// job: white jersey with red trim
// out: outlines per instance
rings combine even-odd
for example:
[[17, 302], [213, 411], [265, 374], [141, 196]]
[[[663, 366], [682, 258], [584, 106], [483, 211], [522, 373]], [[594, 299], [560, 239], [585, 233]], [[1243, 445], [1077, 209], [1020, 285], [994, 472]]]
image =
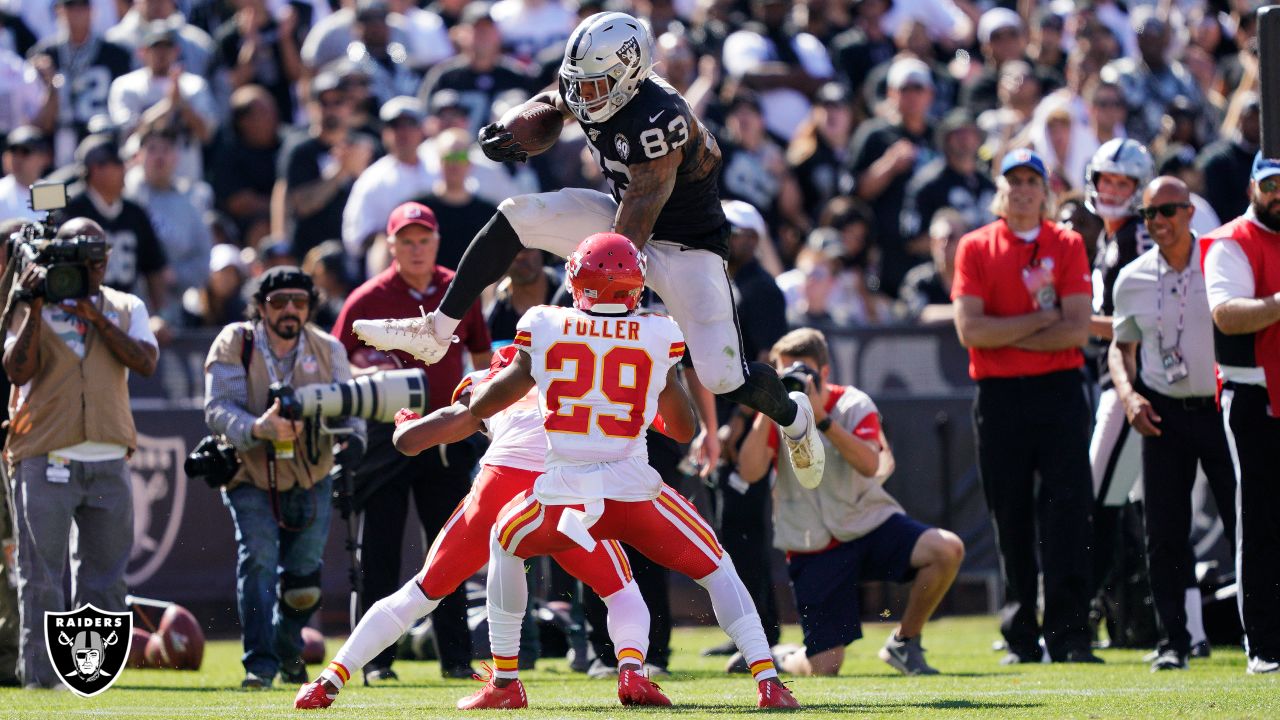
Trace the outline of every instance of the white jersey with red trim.
[[605, 463], [636, 458], [647, 462], [646, 430], [657, 416], [659, 395], [665, 387], [668, 370], [680, 361], [685, 351], [683, 334], [673, 320], [664, 315], [601, 316], [565, 307], [539, 306], [530, 309], [518, 322], [515, 345], [530, 355], [547, 435], [547, 468]]
[[[537, 388], [534, 388], [521, 399], [484, 421], [486, 434], [490, 437], [490, 446], [480, 460], [480, 464], [540, 472], [544, 470], [547, 451], [546, 434], [543, 428], [542, 412], [539, 404]], [[489, 376], [491, 370], [485, 369], [467, 374], [454, 391], [452, 402], [456, 402], [461, 398], [470, 393]]]

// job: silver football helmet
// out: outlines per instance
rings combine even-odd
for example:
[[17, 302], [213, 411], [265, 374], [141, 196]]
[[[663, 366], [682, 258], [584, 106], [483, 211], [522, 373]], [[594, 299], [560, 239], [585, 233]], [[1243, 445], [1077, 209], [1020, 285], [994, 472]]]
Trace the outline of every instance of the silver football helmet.
[[[1101, 145], [1091, 158], [1086, 168], [1085, 204], [1090, 211], [1104, 219], [1114, 219], [1136, 215], [1141, 203], [1142, 192], [1155, 175], [1154, 160], [1146, 147], [1135, 140], [1124, 138], [1115, 138]], [[1131, 177], [1136, 181], [1135, 191], [1123, 205], [1113, 205], [1102, 202], [1097, 189], [1097, 176], [1101, 173], [1111, 173]]]
[[575, 116], [584, 123], [598, 123], [610, 118], [637, 94], [640, 84], [650, 73], [652, 66], [652, 43], [649, 32], [636, 18], [621, 12], [602, 12], [588, 17], [577, 26], [567, 42], [565, 56], [560, 69], [560, 76], [566, 82], [565, 101]]

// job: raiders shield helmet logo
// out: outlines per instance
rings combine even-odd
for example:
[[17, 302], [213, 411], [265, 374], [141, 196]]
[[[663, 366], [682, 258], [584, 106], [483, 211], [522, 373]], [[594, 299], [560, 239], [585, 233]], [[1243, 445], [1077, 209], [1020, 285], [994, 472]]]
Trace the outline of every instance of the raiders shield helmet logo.
[[630, 149], [629, 144], [626, 138], [623, 134], [619, 133], [614, 137], [615, 148], [621, 160], [625, 162], [628, 158]]
[[109, 612], [100, 610], [91, 604], [70, 612], [44, 612], [46, 648], [52, 664], [60, 679], [67, 688], [83, 697], [92, 697], [105, 691], [115, 682], [126, 663], [131, 645], [133, 624], [131, 612]]

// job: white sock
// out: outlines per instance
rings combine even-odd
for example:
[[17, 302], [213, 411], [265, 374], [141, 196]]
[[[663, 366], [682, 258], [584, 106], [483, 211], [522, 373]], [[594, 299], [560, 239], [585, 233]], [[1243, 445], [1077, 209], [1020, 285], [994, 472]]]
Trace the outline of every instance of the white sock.
[[380, 652], [398, 640], [416, 621], [432, 612], [438, 605], [440, 601], [429, 599], [413, 579], [395, 592], [376, 602], [364, 614], [354, 631], [319, 677], [341, 689], [350, 678], [353, 671], [359, 671]]
[[451, 338], [460, 323], [460, 319], [451, 318], [437, 309], [432, 315], [433, 321], [433, 334], [438, 338]]
[[491, 532], [490, 551], [487, 580], [487, 603], [490, 643], [494, 666], [494, 677], [514, 679], [518, 677], [518, 658], [521, 628], [527, 605], [527, 589], [525, 569], [523, 560], [506, 552]]
[[1202, 609], [1202, 596], [1198, 587], [1186, 588], [1185, 595], [1185, 610], [1187, 621], [1187, 630], [1190, 636], [1190, 642], [1193, 646], [1207, 639], [1203, 624]]
[[793, 440], [799, 440], [808, 432], [809, 426], [809, 416], [803, 409], [802, 401], [796, 400], [795, 396], [798, 395], [805, 397], [802, 393], [792, 392], [788, 394], [790, 398], [798, 404], [796, 416], [792, 423], [783, 427], [783, 431], [787, 436]]
[[697, 582], [709, 592], [718, 624], [730, 637], [746, 659], [753, 675], [757, 681], [777, 676], [770, 650], [759, 617], [749, 594], [736, 572], [730, 559], [725, 556], [720, 567]]
[[602, 600], [608, 609], [607, 620], [608, 634], [613, 644], [619, 668], [626, 664], [633, 664], [643, 669], [647, 652], [650, 628], [650, 613], [636, 583], [632, 581], [623, 586], [620, 590]]

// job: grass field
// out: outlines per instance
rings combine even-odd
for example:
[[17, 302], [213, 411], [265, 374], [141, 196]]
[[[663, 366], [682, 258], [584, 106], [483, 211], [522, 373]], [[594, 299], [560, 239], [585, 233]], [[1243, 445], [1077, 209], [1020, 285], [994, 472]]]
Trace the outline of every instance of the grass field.
[[[925, 678], [904, 678], [874, 657], [890, 626], [867, 625], [865, 639], [853, 645], [841, 677], [826, 679], [795, 678], [790, 685], [808, 714], [835, 717], [957, 718], [962, 717], [1062, 718], [1280, 718], [1280, 676], [1246, 676], [1240, 648], [1218, 648], [1211, 659], [1194, 662], [1188, 672], [1151, 674], [1137, 650], [1102, 651], [1106, 666], [1054, 665], [1000, 667], [990, 644], [997, 636], [994, 618], [956, 618], [932, 623], [924, 640], [930, 662], [946, 674]], [[296, 687], [278, 685], [273, 691], [243, 692], [237, 688], [242, 675], [238, 642], [210, 643], [201, 672], [127, 670], [109, 691], [93, 699], [82, 699], [67, 692], [0, 690], [0, 718], [299, 718], [291, 703]], [[755, 687], [747, 677], [721, 674], [723, 659], [698, 657], [698, 649], [722, 640], [716, 629], [677, 629], [671, 677], [660, 683], [676, 705], [669, 710], [625, 710], [617, 703], [614, 683], [569, 672], [564, 659], [542, 660], [537, 671], [523, 674], [532, 708], [516, 716], [528, 718], [611, 718], [625, 715], [655, 718], [722, 718], [748, 714], [754, 709]], [[472, 681], [441, 680], [436, 663], [404, 662], [396, 664], [403, 681], [394, 686], [349, 688], [332, 708], [318, 713], [321, 719], [354, 718], [402, 719], [459, 716], [452, 703], [480, 686]], [[798, 627], [785, 630], [783, 641], [799, 641]], [[337, 650], [336, 640], [329, 640], [329, 652]]]

